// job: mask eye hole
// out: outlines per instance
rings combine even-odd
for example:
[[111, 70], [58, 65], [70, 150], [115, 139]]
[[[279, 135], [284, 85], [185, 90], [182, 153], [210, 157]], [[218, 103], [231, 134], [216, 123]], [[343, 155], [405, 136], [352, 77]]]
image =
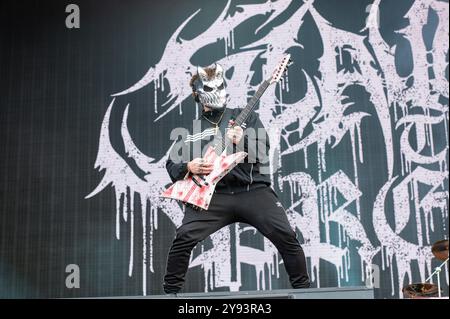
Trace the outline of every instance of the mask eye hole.
[[223, 82], [216, 88], [219, 90], [225, 89], [224, 88], [224, 83]]
[[209, 92], [213, 91], [213, 88], [206, 85], [204, 85], [203, 89], [205, 92]]

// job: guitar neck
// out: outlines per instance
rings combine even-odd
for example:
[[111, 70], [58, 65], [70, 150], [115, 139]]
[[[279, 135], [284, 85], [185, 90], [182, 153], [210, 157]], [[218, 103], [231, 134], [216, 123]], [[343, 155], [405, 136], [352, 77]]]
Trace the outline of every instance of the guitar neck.
[[235, 124], [239, 126], [241, 126], [246, 120], [255, 106], [270, 84], [269, 80], [265, 80], [259, 87], [257, 91], [247, 104], [246, 106], [235, 120]]
[[[265, 80], [259, 87], [257, 91], [247, 104], [246, 106], [241, 112], [235, 120], [235, 125], [240, 126], [246, 121], [251, 112], [254, 108], [259, 100], [266, 90], [270, 84], [270, 80]], [[225, 149], [228, 145], [229, 142], [225, 135], [222, 138], [222, 142], [220, 143], [215, 147], [216, 151], [220, 149], [220, 152]]]

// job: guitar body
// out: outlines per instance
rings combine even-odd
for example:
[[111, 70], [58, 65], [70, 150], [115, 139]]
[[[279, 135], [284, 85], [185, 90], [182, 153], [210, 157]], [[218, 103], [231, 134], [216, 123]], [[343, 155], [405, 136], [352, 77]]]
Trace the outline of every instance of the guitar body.
[[188, 177], [183, 180], [177, 181], [162, 193], [163, 197], [175, 199], [201, 208], [207, 211], [216, 186], [219, 181], [231, 170], [247, 156], [247, 152], [238, 152], [227, 156], [225, 151], [218, 155], [213, 147], [209, 147], [204, 157], [203, 158], [208, 162], [213, 164], [213, 169], [210, 174], [201, 176], [189, 174]]

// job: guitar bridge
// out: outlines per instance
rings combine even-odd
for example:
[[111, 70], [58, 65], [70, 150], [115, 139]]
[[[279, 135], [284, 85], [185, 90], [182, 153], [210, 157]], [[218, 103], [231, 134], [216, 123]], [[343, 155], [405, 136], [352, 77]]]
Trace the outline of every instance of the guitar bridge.
[[202, 186], [198, 180], [193, 176], [191, 178], [194, 183], [199, 187], [203, 187]]
[[204, 177], [201, 175], [197, 176], [205, 183], [203, 184], [207, 186], [210, 184], [206, 181], [205, 177]]

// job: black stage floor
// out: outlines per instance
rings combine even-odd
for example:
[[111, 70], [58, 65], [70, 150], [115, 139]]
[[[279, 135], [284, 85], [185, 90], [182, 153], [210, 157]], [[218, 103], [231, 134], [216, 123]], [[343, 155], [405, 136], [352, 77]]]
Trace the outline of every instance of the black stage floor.
[[169, 295], [128, 296], [114, 297], [105, 297], [108, 299], [112, 298], [143, 299], [171, 299], [175, 298], [184, 299], [243, 299], [251, 298], [253, 299], [257, 298], [260, 299], [264, 298], [277, 299], [374, 299], [374, 293], [372, 288], [361, 286], [355, 286], [357, 287], [325, 288], [293, 289], [285, 289], [260, 291], [253, 291], [225, 292], [195, 293], [180, 293], [175, 296]]

